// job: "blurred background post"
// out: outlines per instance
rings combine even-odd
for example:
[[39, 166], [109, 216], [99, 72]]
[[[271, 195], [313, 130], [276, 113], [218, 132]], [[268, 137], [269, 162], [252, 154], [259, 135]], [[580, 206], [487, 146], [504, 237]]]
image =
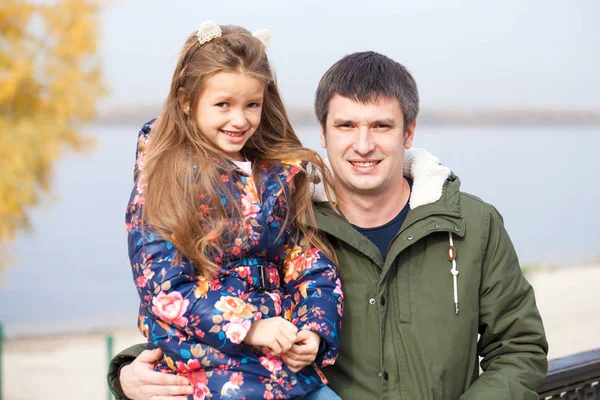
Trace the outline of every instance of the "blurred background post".
[[2, 390], [3, 384], [3, 355], [2, 357], [3, 351], [3, 329], [1, 321], [0, 323], [0, 400], [4, 399], [3, 398], [3, 388]]
[[[108, 372], [108, 367], [112, 358], [114, 354], [113, 345], [113, 338], [112, 334], [108, 333], [106, 337], [107, 359], [106, 369]], [[113, 398], [112, 394], [108, 388], [107, 390], [107, 400], [112, 400]]]

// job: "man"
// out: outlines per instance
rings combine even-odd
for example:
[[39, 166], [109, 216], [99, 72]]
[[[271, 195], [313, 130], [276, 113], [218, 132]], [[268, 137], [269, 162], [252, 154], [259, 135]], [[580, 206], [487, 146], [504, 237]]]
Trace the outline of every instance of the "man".
[[[366, 52], [352, 54], [338, 61], [322, 78], [316, 93], [315, 109], [321, 128], [321, 141], [327, 152], [335, 178], [338, 213], [326, 201], [316, 205], [318, 228], [331, 242], [338, 256], [346, 302], [338, 362], [324, 370], [332, 388], [344, 399], [538, 399], [535, 390], [547, 371], [547, 345], [541, 319], [536, 307], [533, 290], [522, 275], [516, 254], [497, 210], [474, 196], [461, 192], [459, 179], [424, 150], [410, 150], [415, 132], [419, 101], [415, 80], [402, 65], [380, 54]], [[160, 375], [151, 371], [151, 360], [159, 355], [146, 353], [118, 373], [118, 366], [131, 360], [143, 350], [142, 346], [122, 353], [113, 365], [108, 379], [116, 389], [120, 383], [127, 394], [135, 398], [156, 394], [182, 393], [186, 387], [177, 384], [178, 377]]]

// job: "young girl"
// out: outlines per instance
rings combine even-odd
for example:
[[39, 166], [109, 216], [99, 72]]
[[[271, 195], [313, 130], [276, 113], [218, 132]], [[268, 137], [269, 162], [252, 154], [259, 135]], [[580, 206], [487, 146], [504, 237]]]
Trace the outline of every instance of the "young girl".
[[[343, 298], [332, 251], [316, 233], [309, 186], [319, 172], [328, 188], [331, 179], [319, 156], [313, 151], [303, 148], [290, 124], [265, 52], [270, 36], [266, 30], [252, 34], [241, 28], [205, 22], [186, 42], [176, 68], [163, 112], [157, 120], [145, 125], [139, 133], [135, 184], [127, 210], [128, 245], [134, 279], [141, 299], [139, 327], [148, 340], [148, 348], [162, 348], [164, 356], [156, 369], [186, 376], [194, 388], [194, 399], [217, 398], [239, 399], [338, 398], [326, 385], [326, 380], [319, 368], [332, 364], [336, 359], [343, 304]], [[307, 356], [299, 349], [313, 342], [315, 351]]]

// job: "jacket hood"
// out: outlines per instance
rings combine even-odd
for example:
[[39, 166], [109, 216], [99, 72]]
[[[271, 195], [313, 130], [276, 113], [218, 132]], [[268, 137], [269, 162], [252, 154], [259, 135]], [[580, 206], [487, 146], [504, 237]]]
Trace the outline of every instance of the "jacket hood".
[[[409, 202], [409, 206], [411, 210], [420, 206], [437, 202], [442, 196], [446, 180], [451, 176], [451, 172], [449, 168], [440, 164], [439, 159], [424, 149], [422, 148], [411, 148], [405, 152], [404, 168], [403, 172], [404, 176], [413, 179], [412, 191]], [[313, 198], [320, 203], [327, 200], [322, 182], [315, 186]], [[328, 159], [325, 159], [326, 163], [330, 167]]]

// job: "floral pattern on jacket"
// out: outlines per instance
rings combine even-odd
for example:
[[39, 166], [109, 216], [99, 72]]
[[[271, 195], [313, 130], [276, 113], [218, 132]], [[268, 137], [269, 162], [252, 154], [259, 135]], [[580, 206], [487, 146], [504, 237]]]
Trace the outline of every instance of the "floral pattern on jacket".
[[[197, 275], [191, 262], [182, 256], [176, 263], [174, 246], [149, 225], [145, 225], [141, 217], [144, 203], [144, 176], [145, 150], [150, 141], [151, 120], [139, 132], [134, 185], [126, 214], [129, 254], [135, 283], [141, 300], [138, 326], [147, 339], [149, 348], [162, 348], [164, 356], [157, 366], [157, 370], [176, 373], [187, 377], [195, 388], [194, 399], [217, 398], [300, 398], [326, 384], [326, 379], [318, 368], [333, 364], [337, 356], [343, 308], [343, 297], [337, 267], [317, 249], [308, 246], [291, 225], [284, 222], [287, 207], [285, 198], [294, 176], [302, 170], [301, 164], [285, 161], [279, 166], [260, 164], [261, 186], [256, 188], [253, 177], [228, 162], [230, 172], [221, 176], [233, 195], [240, 200], [247, 237], [235, 237], [230, 248], [215, 256], [220, 272], [216, 278], [210, 279]], [[321, 336], [321, 346], [314, 364], [294, 374], [280, 359], [265, 348], [252, 347], [243, 341], [254, 320], [282, 316], [291, 321], [300, 329], [310, 329]], [[272, 289], [262, 291], [261, 277]]]

